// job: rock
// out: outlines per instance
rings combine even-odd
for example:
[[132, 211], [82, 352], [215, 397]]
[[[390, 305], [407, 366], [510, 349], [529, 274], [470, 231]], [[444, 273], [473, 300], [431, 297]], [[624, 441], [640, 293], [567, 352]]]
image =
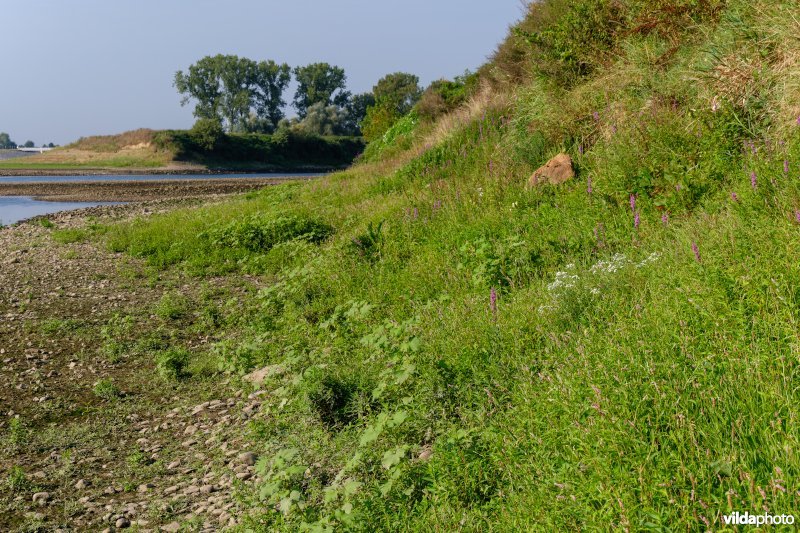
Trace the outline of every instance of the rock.
[[544, 183], [548, 183], [552, 185], [559, 185], [571, 179], [575, 176], [572, 161], [569, 155], [564, 153], [560, 153], [534, 172], [529, 179], [529, 186], [536, 186]]
[[155, 485], [151, 483], [147, 483], [138, 486], [137, 491], [140, 493], [148, 492], [150, 489], [155, 488]]
[[242, 377], [243, 380], [258, 385], [262, 384], [265, 379], [269, 377], [282, 374], [285, 370], [282, 366], [277, 364], [275, 365], [270, 365], [254, 371], [247, 374]]
[[248, 472], [240, 472], [236, 474], [236, 478], [242, 481], [246, 481], [252, 477], [252, 474]]
[[251, 452], [242, 452], [237, 458], [244, 464], [250, 466], [254, 465], [258, 457], [255, 453]]
[[35, 504], [43, 505], [48, 502], [51, 498], [50, 493], [46, 492], [39, 492], [34, 494], [32, 499]]
[[422, 461], [426, 461], [430, 459], [433, 454], [432, 450], [429, 448], [424, 448], [420, 453], [418, 457], [418, 460]]
[[88, 480], [83, 479], [79, 479], [74, 486], [74, 488], [80, 490], [85, 489], [89, 484]]
[[171, 523], [161, 526], [162, 531], [171, 533], [178, 532], [180, 529], [180, 524], [177, 522], [171, 522]]
[[115, 523], [115, 527], [119, 529], [127, 528], [131, 526], [130, 520], [125, 517], [121, 517], [117, 519]]

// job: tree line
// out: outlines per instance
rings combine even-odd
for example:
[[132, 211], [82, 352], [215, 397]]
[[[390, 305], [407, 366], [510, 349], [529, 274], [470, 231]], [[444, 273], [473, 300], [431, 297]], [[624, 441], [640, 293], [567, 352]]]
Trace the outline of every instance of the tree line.
[[[30, 140], [27, 141], [21, 145], [19, 145], [13, 141], [8, 133], [4, 132], [0, 132], [0, 149], [17, 149], [18, 147], [31, 148], [35, 147], [35, 143]], [[42, 147], [48, 147], [52, 148], [56, 146], [52, 142], [48, 144], [43, 144]]]
[[[175, 72], [174, 86], [182, 97], [181, 105], [195, 101], [194, 115], [198, 120], [193, 129], [200, 135], [205, 135], [211, 140], [223, 130], [229, 133], [273, 133], [282, 129], [289, 129], [303, 133], [322, 135], [363, 135], [369, 139], [381, 135], [397, 119], [410, 111], [423, 95], [417, 75], [401, 72], [389, 74], [378, 81], [371, 92], [353, 94], [347, 90], [347, 78], [343, 68], [322, 62], [292, 68], [285, 63], [279, 64], [274, 61], [256, 61], [234, 55], [218, 55], [203, 57], [184, 71]], [[287, 120], [284, 110], [286, 103], [283, 96], [293, 76], [297, 86], [291, 104], [298, 116]]]

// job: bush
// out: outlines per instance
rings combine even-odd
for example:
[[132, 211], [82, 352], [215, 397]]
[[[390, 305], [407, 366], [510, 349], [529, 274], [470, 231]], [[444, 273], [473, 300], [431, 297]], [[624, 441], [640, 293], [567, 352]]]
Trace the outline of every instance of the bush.
[[266, 252], [278, 244], [301, 238], [311, 243], [319, 243], [327, 239], [335, 230], [329, 225], [313, 219], [295, 216], [280, 217], [276, 219], [257, 214], [244, 219], [234, 221], [222, 227], [207, 232], [206, 236], [214, 246], [234, 248], [242, 248], [255, 252]]
[[224, 130], [219, 120], [203, 118], [196, 121], [190, 132], [190, 134], [196, 145], [207, 151], [212, 151], [225, 136]]
[[156, 368], [157, 372], [162, 379], [169, 381], [174, 381], [182, 379], [188, 375], [187, 371], [190, 355], [187, 350], [179, 348], [173, 348], [160, 353], [156, 357]]

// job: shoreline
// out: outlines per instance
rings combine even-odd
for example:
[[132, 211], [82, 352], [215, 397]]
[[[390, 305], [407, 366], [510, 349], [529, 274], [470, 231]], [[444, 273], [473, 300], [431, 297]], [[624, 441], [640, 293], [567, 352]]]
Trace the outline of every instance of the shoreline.
[[274, 174], [327, 173], [343, 170], [348, 167], [335, 168], [331, 167], [316, 167], [312, 166], [288, 169], [282, 168], [209, 169], [205, 167], [185, 166], [187, 167], [163, 168], [66, 168], [61, 169], [23, 168], [6, 168], [0, 167], [0, 177], [18, 177], [31, 176], [35, 177], [68, 176], [110, 176], [127, 175], [156, 176], [205, 175], [248, 174]]
[[301, 180], [305, 181], [314, 178], [286, 177], [284, 178], [241, 178], [178, 180], [120, 181], [87, 181], [63, 182], [0, 183], [0, 196], [25, 196], [41, 201], [82, 202], [140, 202], [167, 199], [198, 198], [248, 192], [272, 185]]

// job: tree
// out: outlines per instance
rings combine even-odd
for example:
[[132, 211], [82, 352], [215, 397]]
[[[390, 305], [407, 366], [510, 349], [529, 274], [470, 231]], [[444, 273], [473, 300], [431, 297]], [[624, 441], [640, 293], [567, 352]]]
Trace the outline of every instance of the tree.
[[332, 105], [343, 107], [347, 104], [350, 95], [346, 90], [346, 76], [343, 68], [325, 63], [316, 63], [301, 67], [297, 67], [293, 70], [298, 86], [293, 101], [293, 105], [301, 118], [305, 117], [308, 109], [315, 104], [321, 103], [326, 107]]
[[282, 108], [285, 104], [282, 95], [290, 80], [291, 68], [286, 64], [278, 64], [271, 60], [258, 62], [233, 55], [205, 56], [190, 67], [186, 73], [179, 71], [175, 74], [174, 85], [182, 96], [181, 105], [185, 105], [193, 99], [197, 101], [193, 114], [199, 119], [215, 119], [223, 122], [229, 131], [246, 131], [251, 114], [261, 119], [258, 123], [262, 128], [272, 130], [283, 116]]
[[13, 149], [17, 148], [17, 144], [12, 141], [9, 134], [4, 132], [0, 132], [0, 149]]
[[295, 131], [307, 134], [324, 136], [341, 135], [348, 133], [347, 128], [348, 115], [346, 110], [336, 105], [326, 105], [322, 102], [318, 102], [308, 108], [304, 119], [294, 126]]
[[29, 140], [25, 142], [23, 146], [25, 148], [33, 148], [35, 147], [35, 143], [33, 141]]
[[361, 135], [361, 125], [367, 114], [368, 107], [375, 105], [375, 96], [371, 93], [362, 93], [351, 96], [345, 107], [347, 114], [347, 119], [346, 126], [347, 134], [354, 135]]
[[409, 112], [414, 105], [420, 98], [422, 91], [419, 85], [419, 80], [418, 76], [407, 73], [397, 72], [388, 75], [380, 79], [373, 89], [374, 97], [378, 105], [385, 107], [393, 111], [398, 115], [404, 115]]

